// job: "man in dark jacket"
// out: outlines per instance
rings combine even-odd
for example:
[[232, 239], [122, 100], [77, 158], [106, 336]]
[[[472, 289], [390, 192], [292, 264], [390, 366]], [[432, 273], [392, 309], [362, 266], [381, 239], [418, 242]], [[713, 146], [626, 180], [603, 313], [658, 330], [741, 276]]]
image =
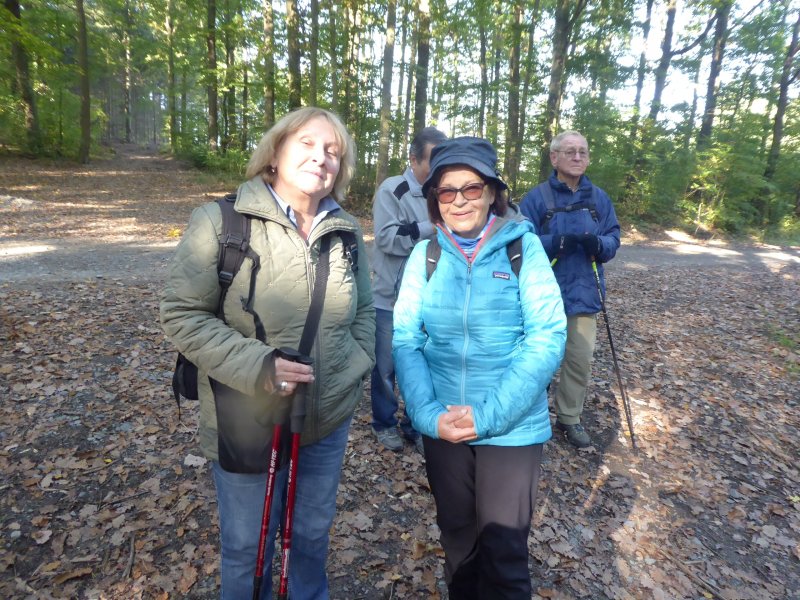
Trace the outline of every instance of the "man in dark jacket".
[[521, 201], [521, 213], [532, 221], [550, 259], [560, 288], [568, 320], [566, 349], [560, 372], [559, 384], [555, 396], [557, 420], [556, 427], [563, 432], [574, 447], [581, 448], [591, 445], [591, 439], [580, 422], [590, 375], [596, 336], [596, 314], [602, 309], [593, 267], [595, 262], [605, 296], [605, 284], [602, 264], [612, 259], [620, 245], [620, 229], [611, 200], [603, 190], [594, 185], [584, 174], [589, 164], [588, 141], [578, 131], [566, 131], [557, 135], [551, 142], [550, 159], [554, 169], [548, 180], [528, 192]]

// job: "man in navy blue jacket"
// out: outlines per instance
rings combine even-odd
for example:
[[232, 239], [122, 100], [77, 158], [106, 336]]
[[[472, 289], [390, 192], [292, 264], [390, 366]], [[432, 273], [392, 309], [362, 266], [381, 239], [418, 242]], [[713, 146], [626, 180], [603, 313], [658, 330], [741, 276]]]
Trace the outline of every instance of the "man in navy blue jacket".
[[528, 192], [521, 201], [521, 213], [531, 220], [550, 259], [561, 291], [568, 322], [566, 348], [555, 398], [557, 419], [556, 426], [574, 447], [581, 448], [591, 445], [591, 439], [581, 424], [581, 416], [589, 380], [596, 337], [596, 315], [602, 308], [592, 264], [596, 262], [604, 296], [605, 284], [602, 264], [612, 259], [620, 245], [620, 229], [611, 200], [603, 190], [594, 185], [585, 174], [589, 161], [588, 141], [578, 131], [566, 131], [557, 135], [551, 142], [550, 159], [554, 169], [548, 180]]

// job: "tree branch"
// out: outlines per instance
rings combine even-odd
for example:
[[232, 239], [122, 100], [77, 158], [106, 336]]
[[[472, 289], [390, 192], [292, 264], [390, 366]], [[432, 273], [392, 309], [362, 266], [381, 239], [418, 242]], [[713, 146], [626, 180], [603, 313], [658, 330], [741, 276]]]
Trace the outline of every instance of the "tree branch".
[[704, 41], [717, 19], [716, 12], [709, 20], [707, 25], [704, 31], [691, 44], [679, 50], [675, 50], [670, 53], [671, 58], [684, 54], [688, 52]]

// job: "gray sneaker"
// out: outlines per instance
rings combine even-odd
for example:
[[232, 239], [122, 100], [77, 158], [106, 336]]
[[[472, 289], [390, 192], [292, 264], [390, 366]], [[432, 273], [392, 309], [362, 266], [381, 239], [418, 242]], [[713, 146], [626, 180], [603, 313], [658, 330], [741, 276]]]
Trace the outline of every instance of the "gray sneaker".
[[556, 421], [556, 428], [565, 433], [570, 444], [577, 448], [585, 448], [592, 445], [591, 439], [586, 431], [580, 423], [569, 425]]
[[391, 451], [398, 452], [402, 450], [404, 446], [403, 442], [396, 428], [392, 427], [384, 430], [373, 430], [378, 441], [378, 442]]

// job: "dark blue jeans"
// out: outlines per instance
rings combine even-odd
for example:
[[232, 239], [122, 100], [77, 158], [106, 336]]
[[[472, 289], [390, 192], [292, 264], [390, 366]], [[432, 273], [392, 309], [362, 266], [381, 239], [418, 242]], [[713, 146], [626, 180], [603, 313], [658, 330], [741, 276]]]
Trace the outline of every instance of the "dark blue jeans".
[[395, 373], [392, 354], [393, 320], [393, 312], [376, 308], [376, 341], [375, 345], [376, 363], [371, 375], [371, 400], [373, 421], [372, 425], [375, 430], [379, 431], [395, 427], [399, 424], [404, 436], [412, 440], [416, 439], [419, 434], [414, 430], [404, 408], [398, 422], [397, 414], [399, 403], [395, 390]]

